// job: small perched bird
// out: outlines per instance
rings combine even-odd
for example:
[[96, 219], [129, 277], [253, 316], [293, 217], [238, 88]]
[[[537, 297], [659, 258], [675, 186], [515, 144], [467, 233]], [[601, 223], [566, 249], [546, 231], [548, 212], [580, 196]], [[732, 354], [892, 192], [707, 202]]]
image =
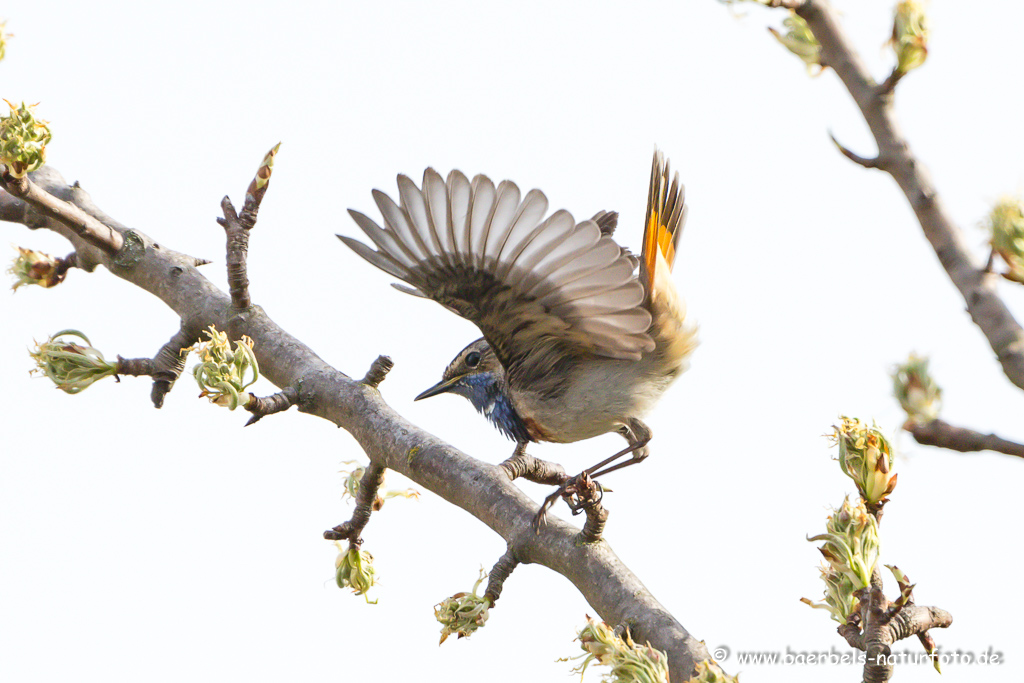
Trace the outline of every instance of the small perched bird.
[[[604, 211], [578, 224], [565, 209], [544, 218], [549, 202], [536, 188], [521, 198], [519, 187], [507, 180], [496, 186], [482, 174], [471, 180], [455, 169], [444, 181], [432, 167], [425, 170], [421, 189], [406, 175], [398, 175], [399, 204], [378, 189], [372, 193], [384, 219], [384, 230], [360, 211], [349, 210], [352, 217], [378, 250], [339, 234], [340, 239], [362, 257], [410, 286], [394, 285], [403, 291], [434, 300], [477, 325], [484, 336], [461, 350], [444, 372], [440, 382], [417, 396], [417, 400], [447, 392], [465, 397], [503, 433], [518, 443], [512, 459], [524, 457], [527, 442], [574, 442], [617, 430], [629, 446], [580, 474], [594, 478], [646, 458], [651, 431], [640, 419], [687, 366], [687, 359], [697, 344], [695, 327], [688, 319], [670, 276], [685, 217], [684, 190], [660, 152], [655, 151], [640, 259], [611, 239], [619, 214]], [[610, 465], [629, 453], [631, 459]]]

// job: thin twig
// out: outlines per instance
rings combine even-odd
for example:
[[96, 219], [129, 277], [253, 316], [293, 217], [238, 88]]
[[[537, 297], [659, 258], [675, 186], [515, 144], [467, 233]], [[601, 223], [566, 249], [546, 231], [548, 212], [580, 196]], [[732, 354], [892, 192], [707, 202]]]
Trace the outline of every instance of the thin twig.
[[[600, 499], [585, 508], [586, 521], [580, 533], [580, 541], [584, 543], [595, 543], [601, 540], [604, 528], [610, 513], [603, 505]], [[600, 487], [600, 483], [594, 482], [596, 486]]]
[[282, 391], [266, 397], [258, 397], [250, 393], [250, 399], [244, 408], [253, 415], [244, 426], [248, 427], [268, 415], [287, 410], [297, 402], [299, 392], [293, 387], [286, 387]]
[[510, 545], [504, 554], [499, 559], [492, 568], [489, 574], [488, 583], [484, 595], [490, 602], [492, 608], [500, 596], [505, 581], [520, 562], [515, 556], [513, 549]]
[[357, 548], [362, 544], [361, 534], [369, 520], [372, 512], [380, 507], [375, 505], [378, 491], [383, 482], [386, 468], [372, 461], [367, 467], [360, 481], [358, 490], [356, 494], [356, 506], [353, 512], [351, 519], [323, 533], [326, 540], [349, 540], [350, 547]]
[[183, 353], [198, 341], [198, 336], [182, 327], [157, 353], [153, 358], [136, 358], [128, 359], [118, 356], [117, 374], [129, 376], [153, 376], [153, 387], [151, 393], [151, 400], [156, 408], [161, 408], [165, 397], [183, 370], [185, 362]]
[[279, 142], [264, 158], [247, 190], [241, 214], [237, 213], [229, 197], [225, 196], [220, 203], [224, 217], [216, 220], [225, 229], [227, 240], [227, 265], [229, 288], [234, 308], [239, 311], [247, 310], [251, 304], [247, 274], [247, 257], [249, 233], [255, 226], [259, 207], [268, 187], [272, 171], [274, 158], [280, 146]]
[[167, 343], [163, 345], [154, 358], [153, 386], [151, 392], [151, 399], [155, 408], [161, 408], [165, 398], [184, 369], [187, 350], [199, 341], [200, 335], [193, 326], [183, 324]]
[[384, 379], [388, 373], [393, 368], [394, 364], [390, 357], [383, 355], [379, 355], [374, 361], [364, 377], [361, 381], [365, 385], [376, 388]]
[[894, 68], [886, 79], [878, 88], [876, 92], [876, 96], [882, 98], [891, 96], [900, 80], [906, 75], [906, 71], [902, 71], [898, 68]]
[[863, 157], [853, 152], [840, 143], [830, 131], [829, 136], [834, 144], [842, 154], [852, 161], [865, 168], [872, 169], [879, 169], [884, 167], [880, 155], [873, 157]]
[[548, 485], [560, 486], [569, 478], [561, 465], [540, 459], [525, 453], [526, 442], [522, 442], [517, 445], [514, 454], [498, 466], [507, 474], [510, 479], [514, 480], [520, 477], [533, 482]]

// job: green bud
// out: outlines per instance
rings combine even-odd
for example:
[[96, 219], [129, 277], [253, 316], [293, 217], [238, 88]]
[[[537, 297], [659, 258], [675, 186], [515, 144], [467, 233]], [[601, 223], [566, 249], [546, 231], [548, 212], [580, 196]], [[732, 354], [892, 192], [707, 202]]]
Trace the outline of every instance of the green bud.
[[7, 39], [12, 36], [5, 31], [6, 22], [0, 22], [0, 61], [4, 60], [6, 47]]
[[816, 66], [820, 72], [820, 64], [821, 46], [805, 20], [796, 14], [791, 12], [789, 17], [783, 20], [783, 25], [787, 30], [784, 34], [773, 28], [768, 29], [778, 41], [792, 53], [799, 57], [805, 64], [809, 74], [813, 74]]
[[[340, 470], [339, 473], [344, 475], [343, 482], [344, 490], [342, 494], [342, 499], [348, 498], [355, 499], [358, 493], [361, 479], [365, 472], [365, 466], [359, 465], [350, 470]], [[351, 461], [342, 461], [346, 465], [353, 465], [358, 462], [353, 460]]]
[[13, 291], [24, 285], [36, 285], [46, 288], [52, 287], [63, 281], [66, 275], [66, 271], [61, 273], [59, 269], [60, 260], [54, 257], [41, 252], [17, 247], [19, 253], [6, 272], [15, 276], [15, 281], [12, 287]]
[[336, 582], [339, 588], [351, 588], [356, 595], [362, 595], [368, 604], [376, 604], [376, 600], [371, 601], [366, 595], [367, 591], [376, 584], [375, 576], [376, 572], [373, 566], [373, 556], [368, 552], [353, 548], [346, 549], [340, 544], [336, 542], [339, 552], [335, 562], [336, 570]]
[[37, 121], [32, 113], [36, 105], [27, 105], [23, 103], [17, 107], [8, 101], [11, 111], [7, 116], [0, 118], [0, 163], [6, 166], [11, 175], [17, 178], [22, 178], [29, 172], [35, 171], [45, 163], [45, 148], [52, 136], [46, 121]]
[[941, 389], [930, 375], [928, 369], [929, 359], [912, 353], [906, 362], [897, 366], [892, 373], [894, 394], [907, 415], [909, 423], [927, 423], [938, 418], [941, 402]]
[[868, 503], [875, 504], [879, 502], [895, 488], [897, 477], [894, 471], [894, 462], [891, 443], [874, 424], [870, 427], [858, 419], [842, 416], [840, 425], [834, 427], [832, 438], [839, 447], [839, 462], [842, 469], [856, 484], [861, 495]]
[[858, 599], [854, 596], [855, 590], [853, 583], [846, 574], [836, 572], [830, 565], [826, 564], [820, 568], [821, 577], [825, 584], [824, 602], [816, 603], [806, 598], [800, 598], [802, 602], [816, 609], [826, 609], [830, 614], [832, 619], [841, 624], [845, 624], [858, 607]]
[[897, 69], [900, 73], [904, 74], [920, 66], [925, 62], [928, 53], [927, 44], [929, 30], [923, 4], [917, 0], [903, 0], [896, 5], [892, 36], [890, 42], [898, 60]]
[[988, 226], [992, 234], [991, 239], [992, 249], [1000, 256], [1011, 270], [1004, 277], [1020, 283], [1024, 283], [1024, 204], [1019, 197], [1003, 197], [993, 208], [988, 219]]
[[573, 670], [582, 674], [591, 663], [608, 666], [612, 669], [603, 678], [608, 683], [668, 683], [669, 679], [667, 653], [655, 649], [649, 645], [638, 645], [631, 638], [628, 631], [620, 638], [608, 624], [587, 616], [587, 624], [578, 633], [578, 639], [584, 652], [582, 663]]
[[259, 378], [259, 369], [258, 362], [253, 352], [253, 341], [245, 336], [235, 343], [233, 350], [226, 333], [218, 332], [212, 325], [206, 333], [210, 340], [189, 349], [196, 351], [200, 357], [201, 362], [193, 368], [193, 375], [201, 390], [200, 398], [207, 397], [213, 403], [233, 410], [240, 406], [245, 407], [250, 400], [248, 392], [242, 393]]
[[[117, 371], [117, 362], [107, 362], [100, 351], [92, 347], [88, 338], [79, 331], [68, 329], [56, 333], [43, 343], [37, 343], [36, 350], [29, 352], [37, 366], [35, 370], [43, 373], [60, 389], [70, 394], [76, 394], [102, 378], [115, 375]], [[69, 341], [71, 337], [85, 341], [85, 346]]]
[[[350, 471], [343, 469], [338, 472], [344, 476], [343, 481], [344, 490], [342, 494], [342, 499], [349, 498], [354, 500], [359, 490], [361, 480], [365, 472], [365, 466], [358, 465]], [[421, 494], [416, 490], [411, 488], [402, 491], [396, 490], [387, 490], [378, 495], [381, 501], [393, 498], [400, 497], [411, 499], [415, 498], [418, 499]], [[357, 461], [342, 461], [346, 465], [356, 465]]]
[[738, 675], [730, 676], [724, 673], [717, 663], [712, 660], [705, 660], [696, 664], [696, 675], [685, 683], [738, 683], [739, 680]]
[[459, 592], [434, 606], [435, 617], [442, 626], [440, 641], [442, 644], [451, 634], [457, 634], [458, 638], [468, 637], [477, 630], [485, 625], [491, 605], [490, 599], [485, 596], [480, 596], [476, 593], [480, 586], [487, 577], [487, 573], [481, 568], [479, 577], [474, 585], [471, 593]]
[[809, 541], [825, 541], [819, 550], [834, 570], [847, 576], [853, 584], [853, 589], [858, 590], [868, 586], [878, 557], [880, 543], [876, 519], [866, 511], [863, 499], [852, 505], [848, 497], [841, 506], [829, 517], [826, 526], [827, 533], [808, 538]]

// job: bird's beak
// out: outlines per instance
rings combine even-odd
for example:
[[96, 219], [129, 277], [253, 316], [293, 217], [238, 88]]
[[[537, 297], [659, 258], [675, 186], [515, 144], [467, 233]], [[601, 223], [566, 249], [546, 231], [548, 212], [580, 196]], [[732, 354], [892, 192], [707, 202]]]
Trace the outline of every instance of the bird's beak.
[[447, 380], [443, 380], [416, 396], [414, 400], [416, 401], [427, 398], [450, 391], [463, 376], [460, 375]]

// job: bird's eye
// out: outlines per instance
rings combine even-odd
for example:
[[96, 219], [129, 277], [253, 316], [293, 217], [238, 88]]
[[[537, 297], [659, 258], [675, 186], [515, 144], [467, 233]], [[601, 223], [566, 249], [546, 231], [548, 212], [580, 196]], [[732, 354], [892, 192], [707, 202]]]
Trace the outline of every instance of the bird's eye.
[[466, 362], [467, 366], [473, 368], [479, 365], [480, 359], [480, 354], [474, 351], [469, 353], [466, 357]]

